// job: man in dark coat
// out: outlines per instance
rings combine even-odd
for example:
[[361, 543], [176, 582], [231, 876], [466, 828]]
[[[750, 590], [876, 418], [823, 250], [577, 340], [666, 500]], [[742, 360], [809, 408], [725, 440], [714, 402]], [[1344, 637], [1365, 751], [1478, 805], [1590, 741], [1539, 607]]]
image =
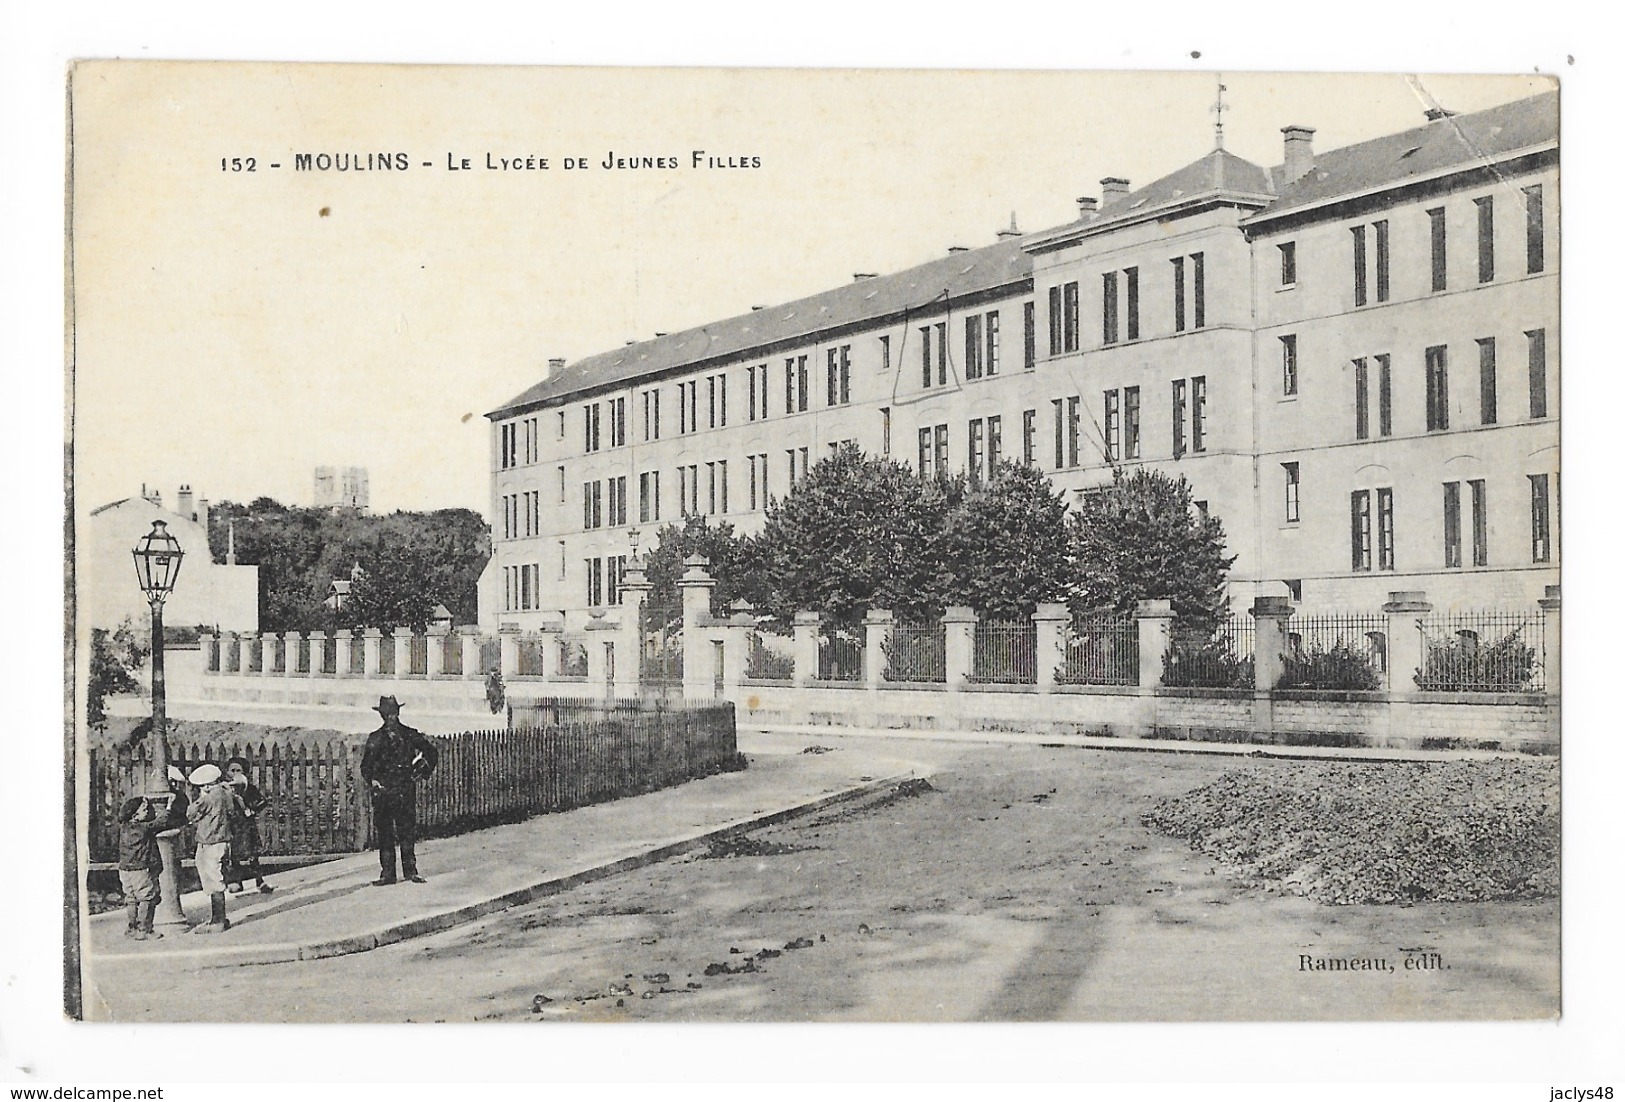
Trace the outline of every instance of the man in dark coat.
[[401, 875], [412, 883], [425, 883], [417, 868], [415, 852], [416, 820], [415, 783], [428, 777], [438, 762], [439, 750], [426, 735], [399, 722], [401, 707], [394, 696], [382, 696], [376, 708], [384, 723], [367, 737], [360, 772], [370, 788], [375, 833], [380, 855], [381, 877], [372, 883], [379, 886], [396, 883], [396, 846], [399, 850]]

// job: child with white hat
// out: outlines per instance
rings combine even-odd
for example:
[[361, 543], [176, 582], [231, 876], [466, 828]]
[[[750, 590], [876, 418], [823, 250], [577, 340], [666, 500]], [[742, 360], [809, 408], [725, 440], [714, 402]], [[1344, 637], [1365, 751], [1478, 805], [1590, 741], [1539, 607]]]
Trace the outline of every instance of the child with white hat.
[[211, 896], [211, 921], [192, 928], [194, 933], [216, 933], [225, 931], [230, 925], [226, 915], [226, 867], [229, 857], [232, 834], [246, 819], [243, 803], [216, 765], [205, 763], [192, 771], [187, 780], [201, 791], [188, 807], [187, 816], [196, 831], [196, 868], [203, 890]]

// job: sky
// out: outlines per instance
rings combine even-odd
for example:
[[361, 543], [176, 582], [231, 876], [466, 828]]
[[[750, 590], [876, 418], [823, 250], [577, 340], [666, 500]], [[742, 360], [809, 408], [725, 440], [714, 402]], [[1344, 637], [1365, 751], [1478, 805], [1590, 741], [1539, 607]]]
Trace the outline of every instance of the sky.
[[[934, 258], [953, 245], [985, 245], [1014, 217], [1024, 231], [1065, 223], [1106, 175], [1145, 185], [1212, 149], [1218, 82], [1223, 79], [1225, 147], [1266, 167], [1280, 161], [1282, 125], [1312, 125], [1318, 151], [1421, 124], [1429, 105], [1467, 112], [1549, 89], [1541, 77], [896, 70], [638, 69], [87, 63], [73, 77], [74, 361], [77, 499], [87, 509], [155, 486], [169, 503], [182, 482], [206, 498], [311, 504], [315, 466], [366, 466], [375, 510], [488, 507], [490, 450], [488, 412], [543, 377], [550, 357], [572, 359], [839, 285], [860, 271], [889, 272]], [[295, 171], [299, 153], [405, 156], [406, 170]], [[674, 158], [678, 168], [603, 169], [609, 155]], [[486, 158], [547, 158], [548, 169], [489, 170]], [[760, 168], [693, 167], [694, 150], [723, 161], [759, 158]]]

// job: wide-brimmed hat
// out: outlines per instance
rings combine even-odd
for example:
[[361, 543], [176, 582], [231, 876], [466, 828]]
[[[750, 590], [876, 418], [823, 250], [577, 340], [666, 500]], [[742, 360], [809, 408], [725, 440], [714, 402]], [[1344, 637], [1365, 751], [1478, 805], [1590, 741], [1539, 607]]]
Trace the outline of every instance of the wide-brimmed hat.
[[222, 774], [218, 766], [211, 763], [206, 763], [193, 770], [187, 779], [192, 784], [200, 786], [211, 784], [216, 782], [221, 778]]
[[184, 771], [174, 764], [167, 767], [167, 776], [170, 781], [183, 782], [187, 779]]
[[384, 695], [380, 697], [378, 705], [373, 709], [381, 714], [398, 714], [401, 710], [401, 705], [395, 696], [391, 695]]

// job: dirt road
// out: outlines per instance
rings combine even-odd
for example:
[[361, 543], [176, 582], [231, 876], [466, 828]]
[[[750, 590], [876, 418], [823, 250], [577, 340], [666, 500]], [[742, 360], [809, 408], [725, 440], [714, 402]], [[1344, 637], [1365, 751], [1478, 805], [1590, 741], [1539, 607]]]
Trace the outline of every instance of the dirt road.
[[[104, 1016], [122, 1020], [306, 1021], [867, 1021], [1312, 1019], [1553, 1017], [1558, 1011], [1557, 902], [1340, 907], [1240, 890], [1188, 846], [1139, 825], [1150, 801], [1204, 784], [1228, 769], [1291, 770], [1293, 762], [1052, 748], [939, 747], [929, 784], [758, 832], [710, 855], [692, 855], [608, 879], [471, 926], [360, 955], [313, 962], [145, 976], [131, 970], [109, 978]], [[837, 754], [858, 750], [828, 739]]]

